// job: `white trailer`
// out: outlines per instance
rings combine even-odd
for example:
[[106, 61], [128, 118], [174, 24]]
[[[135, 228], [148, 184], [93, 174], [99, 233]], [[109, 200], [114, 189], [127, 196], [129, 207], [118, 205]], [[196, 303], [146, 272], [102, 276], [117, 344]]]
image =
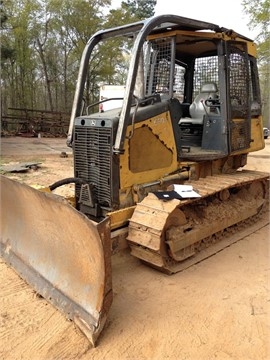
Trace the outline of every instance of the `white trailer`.
[[104, 85], [100, 86], [100, 101], [107, 100], [99, 104], [99, 112], [102, 112], [107, 111], [113, 109], [122, 107], [123, 99], [124, 95], [125, 87], [124, 85]]

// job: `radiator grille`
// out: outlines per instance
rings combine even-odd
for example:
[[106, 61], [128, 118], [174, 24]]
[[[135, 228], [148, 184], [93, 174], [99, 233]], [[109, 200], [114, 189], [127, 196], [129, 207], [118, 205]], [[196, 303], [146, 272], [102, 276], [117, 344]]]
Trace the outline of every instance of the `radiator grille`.
[[[99, 205], [111, 207], [112, 203], [111, 191], [111, 171], [112, 173], [111, 164], [112, 155], [111, 153], [112, 129], [109, 127], [97, 127], [75, 126], [74, 156], [75, 176], [80, 178], [92, 185], [95, 199], [96, 199]], [[76, 197], [79, 198], [80, 194], [80, 186], [76, 186]]]

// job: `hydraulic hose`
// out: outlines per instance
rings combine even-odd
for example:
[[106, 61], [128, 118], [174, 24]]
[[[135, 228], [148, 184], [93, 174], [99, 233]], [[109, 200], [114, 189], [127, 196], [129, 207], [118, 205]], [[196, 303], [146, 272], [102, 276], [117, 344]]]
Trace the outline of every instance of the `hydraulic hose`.
[[52, 191], [61, 186], [72, 183], [79, 184], [81, 185], [86, 183], [87, 182], [79, 178], [75, 177], [69, 177], [71, 178], [66, 178], [58, 181], [49, 186], [49, 189]]

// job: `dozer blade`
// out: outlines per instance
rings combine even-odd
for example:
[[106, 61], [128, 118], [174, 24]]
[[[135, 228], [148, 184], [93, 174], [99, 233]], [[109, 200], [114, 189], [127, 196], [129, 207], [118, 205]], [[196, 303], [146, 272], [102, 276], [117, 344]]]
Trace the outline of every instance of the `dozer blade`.
[[1, 257], [18, 272], [20, 276], [48, 301], [65, 313], [67, 317], [75, 322], [75, 323], [89, 339], [93, 346], [105, 323], [108, 311], [112, 302], [111, 252], [110, 243], [110, 227], [107, 219], [97, 225], [76, 210], [64, 199], [55, 195], [41, 192], [30, 187], [11, 180], [4, 176], [0, 176], [1, 194], [1, 238], [0, 245]]

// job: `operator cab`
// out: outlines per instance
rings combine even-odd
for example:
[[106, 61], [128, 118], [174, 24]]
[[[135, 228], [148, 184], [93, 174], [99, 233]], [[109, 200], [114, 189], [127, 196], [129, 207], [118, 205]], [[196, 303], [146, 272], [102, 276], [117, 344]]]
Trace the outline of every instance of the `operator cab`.
[[[162, 38], [155, 35], [148, 37], [148, 52], [145, 56], [146, 82], [146, 96], [157, 93], [161, 94], [161, 101], [169, 103], [171, 115], [173, 122], [177, 121], [178, 129], [174, 125], [175, 133], [175, 140], [179, 159], [198, 160], [216, 159], [228, 156], [229, 154], [247, 149], [251, 146], [251, 120], [259, 117], [262, 109], [258, 105], [254, 111], [253, 103], [260, 104], [260, 98], [255, 54], [249, 54], [251, 48], [245, 40], [240, 38], [231, 39], [218, 33], [200, 32], [193, 32], [178, 30], [172, 32], [172, 37], [168, 33]], [[175, 117], [176, 108], [180, 109]], [[177, 100], [181, 106], [176, 105]]]

